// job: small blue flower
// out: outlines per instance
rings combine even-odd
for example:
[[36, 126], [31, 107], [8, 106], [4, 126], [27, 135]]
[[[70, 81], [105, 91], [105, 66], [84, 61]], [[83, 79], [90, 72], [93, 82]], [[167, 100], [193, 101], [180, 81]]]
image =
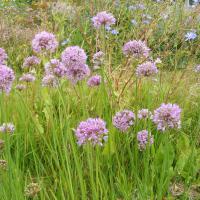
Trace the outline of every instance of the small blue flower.
[[70, 42], [70, 40], [68, 39], [66, 39], [62, 41], [61, 44], [63, 46], [64, 46]]
[[106, 25], [105, 30], [109, 32], [110, 30], [111, 32], [111, 27], [109, 26], [107, 26]]
[[189, 33], [188, 31], [185, 35], [185, 41], [194, 40], [197, 36], [197, 34], [195, 32], [191, 31]]
[[143, 20], [143, 24], [150, 24], [151, 21], [147, 19], [148, 20]]
[[114, 28], [111, 32], [111, 34], [116, 35], [120, 34], [118, 33], [120, 32], [115, 29]]

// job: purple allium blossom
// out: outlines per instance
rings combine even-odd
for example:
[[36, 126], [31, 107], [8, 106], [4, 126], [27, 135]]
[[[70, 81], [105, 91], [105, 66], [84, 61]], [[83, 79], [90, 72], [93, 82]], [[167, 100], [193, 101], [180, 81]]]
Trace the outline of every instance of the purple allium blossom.
[[152, 76], [158, 73], [158, 70], [155, 63], [150, 61], [148, 61], [140, 65], [138, 65], [138, 67], [136, 69], [136, 75], [139, 77], [144, 77], [142, 76], [147, 77]]
[[138, 40], [132, 40], [134, 41], [130, 41], [126, 43], [123, 47], [123, 51], [124, 55], [137, 58], [145, 57], [146, 59], [149, 55], [150, 49], [146, 46], [145, 42], [141, 41], [142, 40], [136, 41]]
[[107, 11], [104, 11], [100, 12], [95, 16], [92, 19], [93, 25], [95, 28], [99, 28], [103, 25], [104, 26], [109, 26], [115, 24], [116, 20], [112, 14], [110, 13], [105, 12]]
[[113, 118], [113, 125], [121, 131], [124, 132], [126, 132], [130, 127], [131, 126], [134, 124], [135, 116], [135, 115], [132, 111], [126, 110], [124, 110], [120, 112], [117, 112]]
[[90, 75], [90, 70], [86, 63], [87, 57], [87, 56], [84, 50], [77, 46], [74, 46], [66, 48], [62, 54], [62, 63], [65, 65], [66, 69], [66, 77], [74, 84], [81, 80], [85, 78]]
[[66, 75], [66, 68], [62, 62], [59, 61], [61, 60], [55, 59], [51, 59], [50, 62], [46, 63], [45, 66], [45, 74], [50, 74], [55, 75], [59, 77], [62, 77]]
[[180, 122], [181, 114], [181, 110], [179, 106], [175, 104], [169, 104], [171, 103], [166, 104], [162, 103], [161, 106], [154, 111], [153, 120], [153, 122], [157, 125], [157, 129], [163, 131], [164, 131], [169, 128], [180, 128], [181, 126], [181, 120]]
[[92, 87], [100, 85], [101, 81], [101, 76], [99, 75], [95, 75], [91, 77], [90, 77], [87, 83], [88, 85], [88, 86]]
[[8, 133], [12, 134], [14, 132], [15, 128], [15, 126], [11, 123], [3, 123], [0, 127], [0, 132], [3, 133]]
[[26, 73], [22, 75], [19, 79], [19, 81], [24, 82], [34, 82], [36, 78], [32, 73]]
[[15, 78], [14, 71], [10, 68], [5, 65], [1, 65], [0, 63], [0, 92], [4, 92], [8, 94], [10, 92], [12, 85], [13, 82]]
[[81, 145], [88, 143], [90, 143], [94, 145], [103, 145], [104, 137], [107, 136], [108, 131], [106, 128], [106, 124], [102, 119], [98, 118], [90, 118], [85, 121], [83, 121], [80, 123], [75, 131], [75, 134], [78, 140], [78, 144]]
[[141, 119], [145, 119], [150, 118], [151, 120], [152, 116], [152, 113], [147, 109], [142, 109], [138, 111], [138, 118]]
[[4, 49], [2, 48], [0, 48], [0, 64], [4, 64], [5, 62], [8, 57]]
[[58, 46], [58, 43], [54, 34], [44, 31], [42, 32], [41, 32], [35, 35], [34, 39], [32, 41], [32, 47], [34, 51], [34, 52], [39, 53], [43, 51], [47, 51], [54, 52]]
[[92, 63], [93, 61], [93, 63], [96, 67], [96, 68], [100, 66], [103, 62], [105, 55], [102, 51], [100, 51], [96, 52], [93, 56]]
[[39, 58], [35, 56], [31, 56], [26, 58], [25, 59], [23, 64], [23, 68], [27, 68], [34, 67], [40, 64], [40, 62], [41, 62]]
[[43, 77], [42, 82], [42, 86], [45, 87], [51, 87], [56, 88], [58, 85], [58, 80], [54, 75], [50, 74], [47, 74]]
[[185, 41], [187, 41], [194, 40], [197, 36], [196, 32], [190, 31], [191, 32], [187, 32], [185, 35]]
[[200, 73], [200, 65], [197, 65], [194, 70], [194, 72], [199, 73]]
[[26, 89], [26, 85], [22, 84], [17, 84], [15, 88], [20, 91], [25, 90]]
[[61, 59], [63, 63], [67, 66], [76, 65], [85, 64], [87, 59], [87, 56], [84, 50], [78, 46], [70, 46], [72, 47], [67, 47], [63, 52], [61, 56]]
[[151, 134], [149, 134], [147, 130], [143, 130], [137, 133], [138, 146], [141, 151], [146, 149], [146, 145], [148, 144], [148, 141], [150, 141], [150, 145], [152, 145], [154, 141], [153, 136], [152, 138]]

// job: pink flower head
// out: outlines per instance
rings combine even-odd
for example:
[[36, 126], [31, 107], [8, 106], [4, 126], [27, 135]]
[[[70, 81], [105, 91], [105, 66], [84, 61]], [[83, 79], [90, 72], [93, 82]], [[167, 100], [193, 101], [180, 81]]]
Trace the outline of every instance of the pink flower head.
[[55, 76], [51, 74], [48, 74], [44, 76], [42, 80], [42, 86], [45, 87], [54, 87], [54, 88], [58, 86], [58, 80]]
[[93, 25], [95, 28], [99, 28], [103, 25], [104, 26], [110, 26], [114, 24], [115, 24], [116, 20], [112, 14], [110, 13], [105, 12], [107, 11], [103, 11], [101, 12], [100, 12], [95, 16], [92, 18]]
[[78, 140], [78, 144], [81, 145], [88, 143], [90, 143], [94, 145], [103, 145], [104, 137], [107, 136], [108, 131], [106, 128], [106, 124], [102, 119], [98, 118], [90, 118], [80, 123], [75, 131], [75, 134]]
[[152, 76], [158, 73], [158, 70], [155, 63], [150, 61], [148, 61], [140, 65], [138, 65], [138, 67], [136, 69], [136, 75], [139, 77], [147, 77]]
[[25, 58], [23, 65], [23, 68], [28, 68], [33, 67], [39, 65], [41, 61], [40, 60], [38, 57], [34, 56], [30, 56], [30, 57]]
[[148, 141], [150, 141], [150, 145], [152, 145], [154, 141], [152, 135], [151, 137], [151, 133], [150, 135], [147, 130], [143, 130], [139, 132], [138, 131], [137, 138], [138, 142], [138, 146], [141, 151], [146, 149], [146, 145], [148, 144]]
[[4, 49], [2, 48], [0, 48], [0, 64], [4, 64], [5, 62], [8, 57]]
[[100, 75], [96, 75], [91, 77], [90, 78], [87, 83], [88, 85], [88, 86], [92, 87], [100, 85], [101, 81], [101, 76]]
[[132, 111], [126, 110], [124, 110], [120, 112], [117, 112], [115, 116], [113, 118], [113, 125], [120, 130], [120, 131], [125, 132], [134, 124], [135, 116], [135, 115]]
[[146, 59], [149, 55], [150, 49], [146, 46], [145, 42], [141, 41], [142, 40], [136, 41], [138, 40], [132, 40], [134, 41], [130, 41], [126, 43], [123, 47], [123, 51], [124, 55], [126, 55], [128, 57], [141, 58], [145, 57]]
[[37, 53], [39, 53], [43, 51], [47, 51], [54, 52], [58, 46], [58, 43], [54, 34], [44, 31], [42, 32], [41, 32], [35, 35], [34, 39], [32, 41], [32, 46], [33, 50]]
[[24, 82], [34, 82], [36, 78], [32, 73], [26, 73], [22, 75], [19, 79], [19, 81]]
[[10, 92], [12, 85], [13, 82], [15, 78], [14, 71], [10, 68], [5, 65], [1, 65], [0, 63], [0, 92], [4, 92], [8, 94]]
[[180, 119], [181, 115], [181, 110], [179, 106], [175, 104], [169, 104], [171, 103], [165, 104], [163, 103], [161, 106], [154, 111], [153, 120], [153, 122], [157, 125], [157, 129], [163, 131], [167, 130], [165, 129], [179, 128], [181, 127], [181, 123]]
[[142, 109], [138, 111], [138, 118], [141, 119], [145, 119], [150, 118], [151, 120], [152, 116], [152, 113], [147, 109]]

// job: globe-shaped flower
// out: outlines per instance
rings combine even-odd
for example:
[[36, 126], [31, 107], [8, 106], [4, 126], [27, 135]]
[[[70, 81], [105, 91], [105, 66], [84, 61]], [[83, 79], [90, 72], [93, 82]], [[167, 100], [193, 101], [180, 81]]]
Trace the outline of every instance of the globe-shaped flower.
[[181, 123], [180, 119], [181, 115], [181, 110], [179, 106], [175, 104], [169, 104], [171, 103], [165, 104], [163, 103], [161, 106], [154, 111], [153, 120], [153, 122], [157, 125], [157, 129], [163, 131], [167, 130], [165, 129], [179, 128], [181, 127]]
[[28, 82], [26, 83], [30, 82], [34, 82], [36, 78], [32, 73], [26, 73], [22, 75], [19, 79], [20, 82]]
[[155, 63], [150, 61], [148, 61], [140, 65], [138, 65], [138, 67], [136, 69], [136, 75], [139, 77], [147, 77], [152, 76], [158, 73], [158, 70]]
[[132, 40], [134, 41], [130, 41], [126, 43], [123, 47], [123, 51], [124, 55], [126, 55], [128, 57], [141, 58], [145, 57], [146, 59], [149, 55], [150, 49], [146, 46], [145, 42], [141, 41], [142, 40], [136, 41], [138, 40]]
[[66, 75], [66, 68], [64, 64], [57, 59], [51, 59], [50, 62], [46, 63], [45, 66], [45, 74], [48, 75], [46, 74], [50, 74], [60, 77], [62, 77]]
[[0, 127], [0, 132], [3, 133], [8, 133], [12, 134], [14, 132], [15, 128], [15, 126], [11, 123], [3, 123]]
[[4, 64], [5, 62], [8, 57], [4, 49], [2, 48], [0, 48], [0, 64]]
[[15, 78], [14, 71], [10, 68], [5, 65], [1, 65], [0, 63], [0, 92], [4, 92], [8, 94], [10, 92], [12, 85], [13, 82]]
[[95, 75], [91, 77], [90, 78], [87, 83], [88, 85], [88, 86], [92, 87], [100, 85], [101, 81], [101, 76], [99, 75]]
[[138, 111], [138, 117], [139, 119], [143, 119], [152, 118], [152, 113], [147, 109], [142, 109]]
[[26, 58], [25, 59], [23, 64], [23, 68], [29, 68], [34, 67], [40, 64], [40, 62], [41, 62], [39, 58], [35, 56], [30, 56]]
[[42, 86], [45, 87], [53, 87], [54, 88], [58, 86], [58, 80], [55, 76], [51, 74], [48, 74], [44, 76], [42, 80]]
[[147, 130], [143, 130], [139, 132], [138, 131], [137, 137], [138, 143], [138, 147], [141, 151], [146, 149], [146, 147], [148, 143], [149, 140], [150, 143], [148, 144], [152, 145], [154, 141], [152, 135], [151, 137], [151, 133], [150, 135]]
[[80, 123], [75, 131], [75, 134], [78, 140], [78, 144], [81, 145], [88, 143], [90, 143], [94, 145], [103, 145], [105, 135], [106, 137], [108, 132], [108, 131], [106, 128], [106, 124], [102, 119], [98, 118], [90, 118]]
[[115, 24], [116, 20], [112, 14], [110, 13], [105, 12], [107, 11], [103, 11], [101, 12], [100, 12], [95, 16], [92, 18], [93, 26], [96, 28], [100, 28], [102, 26], [109, 26]]
[[54, 34], [44, 31], [43, 32], [36, 34], [33, 40], [32, 41], [32, 47], [34, 52], [39, 53], [45, 51], [54, 52], [58, 46], [58, 43]]
[[92, 63], [93, 61], [94, 67], [95, 69], [99, 67], [103, 62], [105, 54], [101, 51], [96, 52], [93, 56]]
[[135, 114], [131, 111], [128, 110], [124, 110], [120, 112], [117, 112], [115, 116], [113, 118], [113, 125], [121, 131], [124, 132], [126, 132], [130, 127], [131, 126], [134, 124], [135, 116]]

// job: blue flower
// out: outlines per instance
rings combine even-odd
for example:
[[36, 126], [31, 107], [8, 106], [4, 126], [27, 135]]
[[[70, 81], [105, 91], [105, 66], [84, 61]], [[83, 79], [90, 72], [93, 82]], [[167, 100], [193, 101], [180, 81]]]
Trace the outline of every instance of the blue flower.
[[106, 25], [105, 30], [109, 32], [110, 30], [111, 32], [111, 27], [109, 26], [107, 26]]
[[111, 34], [116, 35], [120, 34], [118, 33], [120, 32], [115, 29], [114, 28], [111, 32]]
[[132, 19], [131, 22], [133, 25], [137, 25], [137, 21], [134, 19]]
[[68, 39], [66, 39], [62, 41], [61, 44], [63, 46], [64, 46], [70, 42], [70, 40]]
[[194, 40], [197, 36], [197, 34], [195, 32], [191, 31], [189, 33], [188, 31], [185, 35], [185, 41], [192, 40]]

